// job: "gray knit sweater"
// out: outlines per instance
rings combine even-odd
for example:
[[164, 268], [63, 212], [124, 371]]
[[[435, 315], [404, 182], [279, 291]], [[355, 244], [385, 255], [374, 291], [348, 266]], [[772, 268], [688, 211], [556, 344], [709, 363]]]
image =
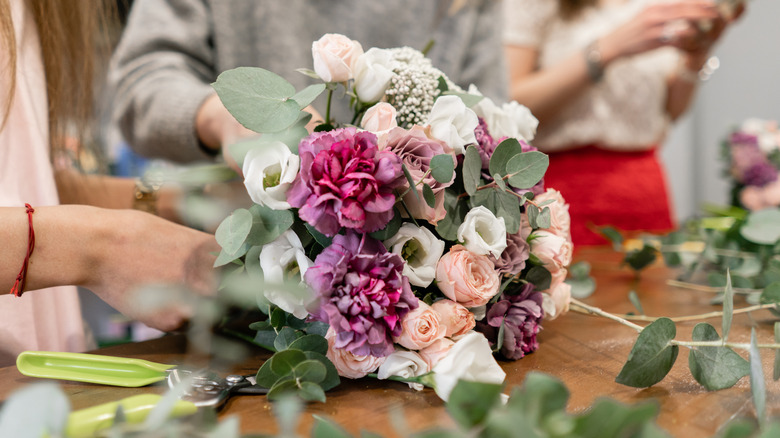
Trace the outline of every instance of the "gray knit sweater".
[[[314, 81], [296, 72], [295, 68], [312, 68], [311, 43], [326, 33], [340, 33], [360, 42], [364, 48], [410, 46], [421, 50], [431, 38], [436, 42], [429, 54], [433, 64], [462, 87], [474, 82], [485, 95], [504, 102], [507, 94], [506, 71], [501, 48], [500, 5], [498, 0], [469, 0], [454, 14], [447, 13], [452, 0], [136, 0], [125, 32], [112, 61], [110, 79], [114, 97], [114, 117], [126, 139], [135, 151], [143, 155], [185, 162], [210, 158], [200, 149], [194, 126], [196, 111], [205, 98], [214, 92], [210, 85], [222, 71], [240, 66], [259, 66], [281, 75], [300, 89]], [[324, 114], [322, 98], [314, 105]]]

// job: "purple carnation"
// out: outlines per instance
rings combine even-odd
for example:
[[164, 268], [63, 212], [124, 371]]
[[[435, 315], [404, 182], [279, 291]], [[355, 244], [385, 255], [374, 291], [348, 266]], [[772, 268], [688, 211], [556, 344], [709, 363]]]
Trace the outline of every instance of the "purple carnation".
[[534, 290], [533, 284], [525, 284], [517, 295], [511, 295], [505, 292], [501, 296], [499, 301], [489, 306], [485, 320], [477, 324], [477, 330], [485, 334], [491, 345], [495, 345], [501, 325], [505, 324], [503, 341], [500, 353], [508, 359], [517, 360], [534, 351], [538, 348], [537, 334], [541, 329], [540, 322], [544, 315], [542, 304], [542, 293]]
[[291, 206], [299, 208], [298, 215], [326, 236], [334, 236], [342, 227], [364, 232], [371, 232], [383, 229], [393, 216], [395, 197], [393, 190], [403, 184], [403, 179], [400, 159], [390, 151], [378, 151], [376, 135], [369, 132], [357, 132], [356, 128], [349, 127], [327, 132], [314, 133], [302, 140], [298, 147], [301, 163], [299, 175], [288, 191], [287, 199]]
[[407, 278], [402, 275], [404, 260], [399, 256], [388, 251], [380, 241], [348, 231], [346, 235], [336, 235], [331, 244], [318, 255], [313, 266], [308, 269], [304, 276], [305, 281], [319, 297], [319, 309], [311, 314], [314, 318], [329, 324], [336, 333], [335, 348], [345, 349], [356, 355], [382, 357], [390, 355], [394, 350], [392, 337], [401, 335], [402, 330], [401, 319], [411, 310], [417, 307], [417, 300], [413, 295]]
[[758, 145], [757, 137], [752, 135], [741, 133], [735, 133], [730, 137], [731, 168], [732, 176], [740, 183], [746, 185], [762, 187], [776, 180], [778, 176], [778, 171], [765, 155], [761, 151]]
[[478, 121], [478, 125], [474, 131], [477, 143], [476, 148], [480, 155], [482, 163], [482, 169], [487, 170], [489, 167], [489, 161], [499, 142], [495, 141], [489, 132], [487, 124], [483, 118], [479, 116]]
[[527, 241], [528, 234], [530, 234], [530, 229], [524, 230], [521, 228], [520, 232], [513, 234], [507, 234], [506, 240], [507, 245], [501, 255], [497, 259], [491, 255], [490, 258], [493, 261], [497, 271], [502, 274], [518, 275], [525, 267], [530, 255], [530, 245]]

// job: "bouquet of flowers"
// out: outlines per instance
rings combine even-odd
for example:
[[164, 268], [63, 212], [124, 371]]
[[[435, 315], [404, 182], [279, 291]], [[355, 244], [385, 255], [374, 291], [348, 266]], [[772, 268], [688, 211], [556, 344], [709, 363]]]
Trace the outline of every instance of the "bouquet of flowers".
[[[538, 348], [537, 337], [543, 318], [555, 318], [568, 310], [570, 287], [564, 282], [572, 254], [568, 206], [557, 191], [544, 188], [543, 179], [549, 158], [530, 145], [538, 123], [528, 109], [514, 102], [498, 106], [472, 86], [467, 92], [456, 86], [420, 52], [409, 47], [363, 51], [359, 43], [339, 34], [327, 34], [312, 45], [314, 70], [300, 71], [321, 81], [298, 92], [284, 79], [260, 68], [240, 68], [222, 73], [214, 86], [227, 109], [246, 127], [265, 135], [235, 147], [237, 162], [242, 163], [246, 188], [255, 205], [234, 211], [220, 226], [215, 235], [222, 248], [216, 264], [235, 267], [225, 278], [226, 289], [241, 283], [252, 292], [268, 319], [252, 325], [257, 332], [255, 342], [278, 352], [259, 369], [257, 382], [271, 388], [270, 396], [294, 390], [305, 399], [324, 399], [324, 391], [338, 383], [338, 377], [359, 378], [367, 375], [405, 381], [414, 387], [432, 386], [445, 401], [458, 379], [502, 383], [504, 376], [492, 353], [516, 360]], [[303, 110], [322, 92], [328, 93], [326, 115], [311, 134], [304, 127], [312, 116]], [[354, 117], [348, 125], [330, 119], [331, 101], [335, 92], [349, 98]]]
[[747, 119], [738, 129], [731, 133], [724, 145], [724, 156], [728, 162], [728, 174], [732, 179], [733, 185], [731, 202], [735, 206], [740, 206], [752, 211], [756, 211], [769, 207], [780, 207], [780, 180], [778, 180], [778, 169], [780, 169], [780, 133], [777, 122], [757, 119]]

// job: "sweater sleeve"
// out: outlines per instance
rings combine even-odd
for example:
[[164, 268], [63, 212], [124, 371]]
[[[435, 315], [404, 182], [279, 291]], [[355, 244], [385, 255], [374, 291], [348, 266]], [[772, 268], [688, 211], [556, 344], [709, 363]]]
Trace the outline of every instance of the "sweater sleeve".
[[541, 44], [547, 25], [558, 15], [558, 0], [504, 0], [503, 13], [504, 43], [510, 45], [537, 47]]
[[188, 162], [212, 158], [201, 147], [195, 131], [195, 120], [198, 109], [204, 100], [214, 92], [210, 84], [216, 77], [212, 25], [205, 0], [136, 0], [123, 36], [112, 60], [109, 75], [110, 88], [113, 93], [113, 118], [133, 150], [144, 156], [168, 159], [179, 162]]
[[460, 84], [475, 84], [483, 94], [498, 102], [504, 102], [508, 100], [508, 73], [502, 48], [501, 1], [486, 0], [481, 2], [475, 22], [472, 41], [469, 45], [460, 79]]

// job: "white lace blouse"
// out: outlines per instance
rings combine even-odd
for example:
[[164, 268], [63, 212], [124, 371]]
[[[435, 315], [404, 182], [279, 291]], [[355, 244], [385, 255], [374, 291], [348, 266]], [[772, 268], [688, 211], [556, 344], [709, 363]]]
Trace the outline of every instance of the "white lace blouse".
[[[679, 64], [679, 54], [675, 48], [663, 48], [628, 58], [618, 59], [608, 66], [601, 81], [591, 87], [581, 96], [567, 107], [554, 121], [539, 126], [534, 145], [545, 151], [553, 151], [571, 148], [579, 145], [598, 144], [602, 147], [615, 150], [646, 150], [662, 142], [670, 122], [665, 110], [666, 94], [666, 79]], [[639, 12], [645, 5], [655, 0], [630, 0], [624, 4], [589, 8], [572, 20], [565, 21], [558, 16], [558, 0], [505, 0], [504, 42], [509, 45], [532, 47], [539, 51], [539, 69], [551, 66], [575, 52], [581, 52], [589, 43], [611, 31]]]

